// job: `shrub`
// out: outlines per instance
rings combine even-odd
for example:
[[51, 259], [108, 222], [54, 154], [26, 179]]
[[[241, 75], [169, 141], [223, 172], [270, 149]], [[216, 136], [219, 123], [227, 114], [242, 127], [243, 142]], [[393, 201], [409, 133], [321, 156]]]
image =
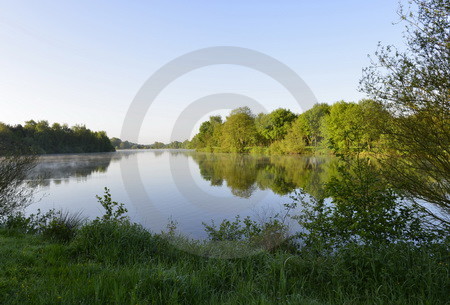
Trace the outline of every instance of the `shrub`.
[[25, 182], [31, 170], [35, 167], [37, 160], [36, 156], [30, 155], [28, 151], [13, 149], [7, 145], [7, 138], [6, 141], [0, 129], [0, 221], [4, 221], [5, 218], [19, 211], [29, 205], [33, 193], [31, 188], [29, 188]]
[[219, 227], [217, 227], [213, 220], [210, 225], [203, 223], [206, 232], [210, 241], [236, 241], [247, 242], [254, 246], [267, 250], [275, 250], [288, 239], [288, 227], [285, 225], [283, 220], [277, 215], [274, 217], [269, 218], [269, 220], [261, 223], [256, 222], [247, 217], [242, 220], [238, 214], [233, 221], [225, 219], [220, 223]]
[[369, 162], [359, 159], [355, 160], [339, 167], [340, 178], [333, 177], [325, 186], [325, 196], [331, 197], [331, 202], [327, 203], [324, 199], [317, 199], [300, 192], [293, 198], [297, 203], [301, 203], [304, 209], [302, 214], [294, 217], [306, 231], [301, 234], [306, 245], [311, 246], [322, 245], [331, 249], [352, 243], [367, 244], [393, 243], [398, 242], [430, 243], [437, 238], [436, 230], [429, 227], [419, 209], [403, 201], [402, 197], [394, 190], [388, 187], [377, 169]]
[[69, 242], [76, 236], [77, 232], [86, 220], [81, 214], [80, 212], [74, 214], [67, 212], [62, 211], [58, 211], [51, 217], [49, 222], [42, 228], [42, 233], [44, 237], [57, 241], [64, 242]]
[[95, 195], [99, 202], [105, 210], [105, 214], [101, 217], [97, 217], [96, 221], [110, 221], [108, 220], [115, 221], [127, 221], [128, 217], [123, 215], [129, 211], [125, 208], [123, 203], [119, 203], [112, 200], [112, 195], [111, 197], [110, 190], [106, 187], [104, 187], [105, 193], [102, 197]]
[[154, 235], [146, 230], [139, 224], [133, 224], [127, 221], [118, 222], [116, 221], [95, 221], [82, 227], [76, 236], [71, 246], [73, 251], [78, 255], [101, 262], [108, 263], [116, 263], [123, 264], [140, 262], [150, 260], [153, 255], [159, 252], [164, 253], [168, 244], [161, 236]]
[[8, 216], [2, 225], [4, 228], [11, 232], [33, 234], [41, 234], [46, 238], [51, 239], [56, 241], [67, 242], [73, 239], [77, 231], [85, 222], [85, 218], [81, 216], [81, 213], [77, 213], [73, 214], [66, 211], [56, 211], [52, 209], [45, 213], [43, 213], [39, 209], [36, 214], [32, 214], [27, 217], [21, 212]]

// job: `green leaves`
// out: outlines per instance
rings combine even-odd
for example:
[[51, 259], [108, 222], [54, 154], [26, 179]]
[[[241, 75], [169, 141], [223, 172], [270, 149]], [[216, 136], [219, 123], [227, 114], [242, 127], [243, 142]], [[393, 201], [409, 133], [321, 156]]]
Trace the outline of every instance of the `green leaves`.
[[254, 117], [248, 107], [241, 107], [243, 108], [238, 108], [232, 111], [225, 122], [222, 127], [221, 146], [225, 151], [243, 153], [247, 147], [256, 144], [257, 134]]
[[351, 243], [364, 244], [385, 244], [401, 242], [428, 243], [438, 238], [437, 230], [429, 230], [423, 218], [424, 214], [413, 205], [405, 201], [396, 191], [389, 187], [378, 169], [367, 159], [358, 159], [348, 160], [339, 167], [339, 177], [332, 177], [325, 187], [325, 194], [323, 198], [316, 199], [303, 193], [299, 193], [294, 199], [305, 207], [303, 214], [294, 217], [307, 230], [301, 234], [306, 245], [312, 247], [320, 245], [329, 250], [335, 249]]
[[51, 127], [47, 121], [40, 121], [36, 122], [31, 120], [26, 122], [24, 126], [20, 124], [13, 126], [0, 123], [0, 140], [3, 140], [7, 135], [9, 142], [22, 146], [28, 150], [42, 154], [49, 153], [76, 153], [99, 152], [109, 152], [114, 151], [114, 147], [104, 131], [92, 131], [83, 125], [77, 125], [70, 128], [65, 124], [54, 123]]
[[267, 114], [261, 113], [255, 117], [247, 106], [234, 109], [223, 124], [220, 117], [213, 117], [201, 124], [199, 132], [192, 140], [192, 148], [209, 151], [237, 152], [239, 153], [251, 151], [267, 151], [273, 154], [300, 154], [325, 148], [320, 144], [325, 143], [333, 150], [338, 153], [350, 153], [363, 151], [373, 151], [381, 142], [381, 128], [390, 118], [388, 113], [377, 102], [370, 100], [362, 100], [358, 104], [341, 101], [331, 106], [324, 104], [317, 104], [302, 114], [297, 115], [286, 109], [279, 108]]
[[273, 250], [282, 244], [288, 236], [288, 227], [284, 222], [285, 218], [281, 218], [278, 214], [262, 223], [259, 223], [247, 217], [242, 220], [238, 214], [233, 221], [226, 219], [224, 219], [220, 224], [218, 228], [213, 220], [210, 225], [203, 223], [206, 232], [210, 241], [238, 241], [256, 246], [268, 250]]
[[125, 208], [123, 203], [119, 203], [115, 201], [113, 201], [111, 196], [110, 191], [107, 187], [104, 187], [105, 193], [102, 197], [95, 195], [99, 202], [105, 210], [105, 214], [101, 217], [96, 217], [96, 221], [100, 222], [109, 221], [123, 222], [128, 220], [128, 216], [123, 215], [129, 211]]
[[268, 114], [259, 114], [256, 120], [256, 124], [258, 132], [268, 143], [272, 143], [275, 141], [282, 140], [285, 136], [289, 130], [293, 121], [298, 117], [288, 109], [279, 108]]
[[438, 0], [413, 0], [408, 7], [401, 7], [399, 12], [405, 24], [405, 51], [399, 51], [393, 46], [380, 46], [372, 65], [365, 69], [361, 83], [361, 89], [382, 104], [391, 114], [392, 118], [383, 130], [389, 140], [385, 149], [402, 158], [387, 158], [383, 160], [386, 173], [397, 186], [406, 190], [409, 197], [413, 199], [421, 199], [439, 206], [446, 216], [428, 211], [437, 220], [449, 226], [450, 200], [450, 106], [450, 46], [449, 42], [450, 8], [448, 1]]

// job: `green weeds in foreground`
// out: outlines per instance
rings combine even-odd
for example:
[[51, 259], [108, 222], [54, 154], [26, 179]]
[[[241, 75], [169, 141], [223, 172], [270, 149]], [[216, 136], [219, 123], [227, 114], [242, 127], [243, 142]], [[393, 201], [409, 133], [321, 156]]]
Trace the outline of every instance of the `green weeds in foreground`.
[[378, 304], [448, 304], [450, 287], [448, 248], [442, 245], [430, 247], [416, 247], [406, 243], [378, 247], [350, 244], [331, 255], [323, 256], [314, 251], [301, 251], [295, 254], [284, 251], [272, 253], [262, 251], [252, 256], [234, 259], [214, 259], [191, 254], [179, 249], [160, 235], [150, 233], [138, 225], [125, 222], [99, 222], [85, 225], [70, 243], [62, 243], [46, 239], [41, 235], [22, 234], [12, 235], [5, 229], [0, 229], [0, 304], [214, 304]]

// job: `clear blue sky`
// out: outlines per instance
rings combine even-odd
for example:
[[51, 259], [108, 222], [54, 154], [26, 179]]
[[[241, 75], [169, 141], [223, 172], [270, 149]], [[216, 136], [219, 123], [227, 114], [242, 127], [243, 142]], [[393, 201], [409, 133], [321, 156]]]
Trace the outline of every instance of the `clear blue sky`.
[[[236, 46], [254, 49], [280, 60], [299, 74], [313, 91], [319, 102], [333, 103], [338, 100], [355, 101], [365, 96], [357, 91], [362, 68], [370, 63], [367, 54], [373, 54], [378, 43], [402, 45], [402, 25], [392, 25], [398, 18], [396, 11], [398, 5], [396, 0], [287, 1], [57, 1], [55, 0], [0, 1], [0, 121], [14, 125], [31, 119], [72, 124], [81, 123], [94, 130], [106, 130], [109, 136], [119, 136], [124, 116], [133, 98], [146, 79], [160, 67], [176, 57], [197, 49], [212, 46]], [[171, 129], [180, 112], [194, 100], [209, 94], [227, 92], [245, 94], [259, 101], [270, 111], [281, 106], [299, 111], [287, 91], [266, 76], [246, 68], [235, 66], [212, 66], [190, 73], [177, 80], [162, 92], [147, 114], [139, 139], [141, 143], [169, 140]]]

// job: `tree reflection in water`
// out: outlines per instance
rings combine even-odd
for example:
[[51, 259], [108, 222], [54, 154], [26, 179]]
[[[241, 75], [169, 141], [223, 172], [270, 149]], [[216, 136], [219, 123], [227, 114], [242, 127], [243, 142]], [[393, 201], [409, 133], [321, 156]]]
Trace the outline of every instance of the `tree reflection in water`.
[[205, 153], [186, 150], [127, 150], [113, 153], [50, 155], [42, 156], [38, 165], [29, 176], [30, 184], [42, 186], [48, 186], [51, 182], [58, 184], [69, 181], [69, 179], [75, 177], [82, 180], [86, 180], [94, 173], [105, 173], [112, 162], [117, 162], [138, 153], [150, 153], [155, 157], [160, 157], [167, 152], [174, 156], [183, 156], [193, 159], [198, 166], [202, 178], [209, 182], [211, 186], [225, 186], [229, 188], [234, 196], [248, 199], [257, 190], [271, 190], [278, 195], [286, 195], [291, 193], [296, 189], [300, 188], [314, 196], [321, 196], [323, 185], [330, 177], [337, 174], [337, 158], [326, 156], [307, 156], [291, 155], [287, 156], [275, 155], [270, 156], [222, 153]]
[[297, 188], [301, 188], [313, 196], [320, 196], [322, 192], [323, 184], [328, 181], [331, 176], [337, 174], [337, 159], [327, 156], [263, 156], [236, 154], [189, 153], [193, 160], [198, 164], [202, 178], [210, 182], [211, 186], [222, 186], [224, 182], [234, 195], [245, 198], [250, 197], [255, 190], [260, 189], [264, 190], [269, 189], [275, 193], [281, 195], [285, 195], [291, 193]]
[[52, 181], [57, 185], [63, 182], [68, 182], [70, 178], [75, 177], [82, 180], [86, 180], [94, 173], [106, 173], [112, 161], [118, 161], [123, 158], [127, 158], [135, 152], [132, 151], [128, 151], [123, 153], [119, 152], [103, 153], [71, 154], [47, 155], [41, 156], [37, 165], [28, 176], [30, 186], [49, 186]]

